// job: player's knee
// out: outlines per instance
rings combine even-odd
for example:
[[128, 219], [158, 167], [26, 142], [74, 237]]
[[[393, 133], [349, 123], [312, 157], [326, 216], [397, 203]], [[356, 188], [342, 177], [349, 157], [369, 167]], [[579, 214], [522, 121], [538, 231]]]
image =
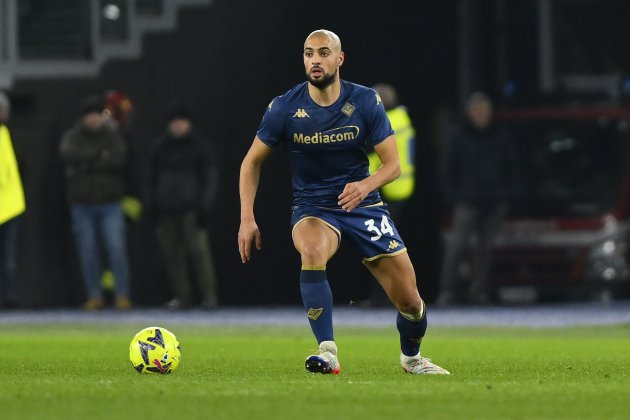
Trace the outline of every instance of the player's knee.
[[300, 246], [299, 250], [301, 255], [302, 263], [312, 265], [322, 265], [326, 263], [327, 255], [327, 250], [326, 246], [322, 243], [314, 242], [306, 242]]
[[396, 304], [397, 308], [401, 313], [414, 315], [422, 313], [423, 307], [421, 299], [419, 297], [416, 299], [408, 299], [402, 300]]

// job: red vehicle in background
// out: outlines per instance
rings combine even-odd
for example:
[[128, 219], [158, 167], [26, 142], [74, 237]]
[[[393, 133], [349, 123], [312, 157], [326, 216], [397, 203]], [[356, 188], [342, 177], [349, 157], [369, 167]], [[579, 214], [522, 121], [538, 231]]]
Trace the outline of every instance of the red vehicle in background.
[[508, 127], [514, 139], [521, 164], [522, 189], [497, 240], [491, 283], [501, 301], [533, 301], [548, 298], [594, 298], [605, 301], [617, 296], [627, 295], [630, 290], [630, 109], [590, 106], [563, 107], [534, 108], [496, 112], [497, 120]]

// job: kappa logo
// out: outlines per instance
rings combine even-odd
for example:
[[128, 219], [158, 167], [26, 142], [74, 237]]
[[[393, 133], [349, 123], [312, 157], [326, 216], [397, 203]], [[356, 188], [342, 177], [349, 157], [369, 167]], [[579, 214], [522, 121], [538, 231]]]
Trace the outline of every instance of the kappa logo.
[[303, 109], [298, 109], [294, 115], [293, 114], [294, 119], [295, 117], [300, 118], [306, 118], [306, 117], [310, 118], [309, 114]]
[[396, 240], [391, 240], [389, 243], [388, 250], [393, 250], [401, 246]]
[[375, 93], [376, 100], [376, 104], [378, 105], [382, 103], [382, 101], [380, 95], [377, 93]]
[[342, 112], [349, 117], [351, 116], [355, 109], [355, 106], [354, 106], [348, 102], [346, 102], [342, 108]]
[[307, 313], [307, 316], [309, 319], [316, 320], [320, 317], [323, 312], [324, 308], [310, 308]]

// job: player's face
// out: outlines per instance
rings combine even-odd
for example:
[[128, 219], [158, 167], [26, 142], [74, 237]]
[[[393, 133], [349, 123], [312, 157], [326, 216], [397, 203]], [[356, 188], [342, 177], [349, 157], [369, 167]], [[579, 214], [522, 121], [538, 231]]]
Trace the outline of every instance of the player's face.
[[307, 80], [313, 85], [320, 89], [324, 89], [333, 83], [338, 78], [338, 68], [343, 62], [343, 53], [334, 44], [329, 37], [321, 35], [317, 35], [309, 38], [305, 41], [304, 48], [303, 57]]

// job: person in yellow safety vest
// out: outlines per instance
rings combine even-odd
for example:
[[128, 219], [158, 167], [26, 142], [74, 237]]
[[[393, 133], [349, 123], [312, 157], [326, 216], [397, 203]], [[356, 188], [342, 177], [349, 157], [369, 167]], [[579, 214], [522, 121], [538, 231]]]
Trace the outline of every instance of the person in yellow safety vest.
[[[372, 87], [379, 95], [385, 108], [396, 137], [396, 142], [399, 156], [401, 172], [399, 178], [390, 183], [383, 186], [380, 190], [382, 196], [388, 205], [389, 212], [394, 220], [402, 220], [401, 215], [406, 204], [413, 194], [415, 185], [415, 130], [405, 107], [399, 104], [396, 90], [389, 84], [378, 84]], [[374, 173], [379, 168], [381, 163], [376, 153], [372, 152], [369, 156], [370, 166], [370, 173]]]
[[9, 131], [6, 125], [10, 114], [10, 100], [4, 93], [0, 91], [0, 307], [9, 307], [16, 306], [13, 279], [14, 281], [15, 265], [16, 218], [25, 211], [25, 202], [23, 188]]
[[[381, 187], [380, 191], [382, 197], [387, 204], [389, 212], [392, 218], [402, 224], [403, 219], [402, 215], [404, 208], [413, 194], [415, 185], [415, 130], [405, 107], [399, 104], [396, 90], [390, 84], [378, 84], [372, 87], [380, 97], [386, 111], [392, 127], [395, 133], [396, 141], [399, 157], [401, 173], [397, 179]], [[367, 300], [362, 302], [362, 306], [385, 306], [389, 304], [388, 298], [376, 282], [371, 282]], [[374, 173], [382, 165], [376, 153], [372, 152], [368, 156], [370, 164], [370, 174]]]

